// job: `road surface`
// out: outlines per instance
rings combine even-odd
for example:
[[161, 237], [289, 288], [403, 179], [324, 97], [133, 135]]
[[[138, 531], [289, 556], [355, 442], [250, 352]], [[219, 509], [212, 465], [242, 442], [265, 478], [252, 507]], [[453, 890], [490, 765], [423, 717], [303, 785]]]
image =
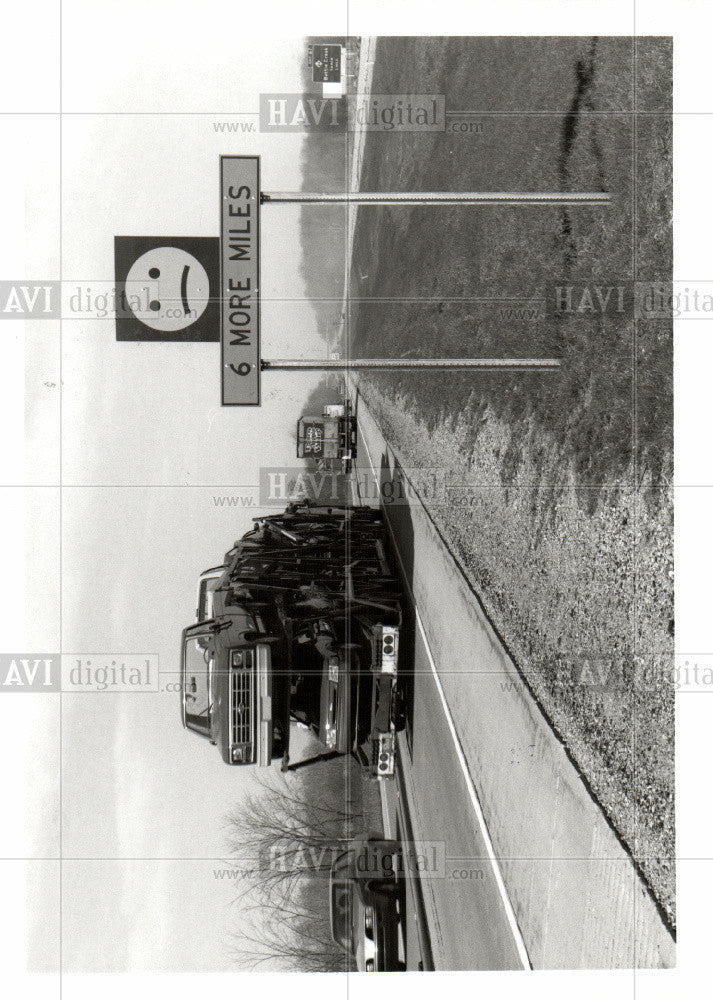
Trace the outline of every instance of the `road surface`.
[[618, 838], [539, 709], [440, 534], [411, 488], [396, 456], [360, 398], [358, 455], [353, 487], [368, 502], [375, 503], [374, 481], [388, 481], [408, 499], [384, 506], [407, 597], [405, 662], [410, 666], [407, 730], [399, 739], [399, 774], [396, 781], [382, 783], [387, 831], [402, 831], [404, 814], [411, 821], [415, 841], [439, 845], [442, 861], [437, 872], [422, 873], [417, 885], [408, 887], [405, 929], [408, 968], [417, 968], [425, 941], [435, 969], [502, 969], [670, 967], [675, 964], [675, 943], [655, 903]]

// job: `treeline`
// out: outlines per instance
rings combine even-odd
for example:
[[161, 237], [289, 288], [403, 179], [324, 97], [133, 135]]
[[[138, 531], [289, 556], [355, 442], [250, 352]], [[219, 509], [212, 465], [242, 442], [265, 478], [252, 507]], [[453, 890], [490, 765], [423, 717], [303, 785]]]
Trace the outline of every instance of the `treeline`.
[[[306, 284], [308, 297], [314, 302], [317, 316], [318, 329], [327, 343], [331, 343], [339, 323], [344, 285], [346, 240], [346, 211], [344, 206], [311, 205], [302, 208], [300, 218], [301, 272]], [[301, 157], [302, 191], [338, 191], [347, 189], [349, 176], [348, 135], [344, 129], [327, 128], [306, 130]], [[301, 70], [303, 91], [307, 97], [321, 98], [321, 88], [312, 82], [312, 69], [307, 64], [307, 45], [340, 44], [346, 47], [353, 67], [359, 41], [342, 37], [313, 36], [305, 39], [305, 55]], [[346, 121], [346, 102], [343, 97], [339, 102], [339, 121]]]

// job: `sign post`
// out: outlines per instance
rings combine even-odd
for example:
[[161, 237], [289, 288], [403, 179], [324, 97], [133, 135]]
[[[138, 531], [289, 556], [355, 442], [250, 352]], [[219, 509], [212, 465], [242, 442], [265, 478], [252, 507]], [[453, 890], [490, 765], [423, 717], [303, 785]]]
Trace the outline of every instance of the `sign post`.
[[609, 194], [598, 192], [527, 192], [523, 193], [509, 192], [351, 192], [340, 193], [326, 192], [318, 193], [296, 192], [263, 192], [260, 197], [262, 204], [336, 204], [365, 205], [438, 205], [509, 206], [608, 206], [611, 201]]
[[366, 359], [356, 358], [343, 360], [325, 359], [299, 359], [261, 360], [261, 370], [299, 371], [322, 370], [416, 370], [433, 369], [450, 371], [479, 369], [483, 370], [514, 371], [532, 370], [543, 371], [555, 371], [562, 365], [558, 359], [548, 358], [535, 359], [529, 358], [443, 358], [439, 359], [421, 358]]
[[[604, 192], [297, 192], [260, 192], [260, 157], [256, 155], [225, 155], [220, 157], [220, 240], [210, 237], [116, 237], [115, 272], [118, 300], [127, 300], [126, 308], [117, 307], [116, 340], [216, 340], [216, 298], [219, 305], [219, 331], [221, 346], [221, 405], [259, 406], [261, 371], [356, 370], [388, 370], [555, 371], [562, 363], [554, 358], [414, 358], [368, 359], [264, 360], [261, 356], [260, 323], [260, 264], [261, 206], [273, 204], [301, 204], [489, 206], [608, 206], [612, 199]], [[327, 86], [344, 67], [338, 46], [325, 45], [312, 51], [314, 70]], [[219, 250], [218, 295], [214, 263], [216, 242]], [[128, 295], [134, 285], [141, 294]]]

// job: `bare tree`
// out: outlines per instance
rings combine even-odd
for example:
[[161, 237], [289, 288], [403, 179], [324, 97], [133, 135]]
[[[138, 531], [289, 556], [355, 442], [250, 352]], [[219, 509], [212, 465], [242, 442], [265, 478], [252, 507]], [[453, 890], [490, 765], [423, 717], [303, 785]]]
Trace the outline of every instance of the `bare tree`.
[[[331, 938], [329, 919], [323, 900], [324, 881], [316, 882], [305, 877], [299, 893], [302, 900], [269, 911], [256, 930], [244, 931], [236, 938], [235, 954], [239, 964], [257, 970], [263, 967], [275, 970], [310, 972], [328, 972], [351, 971], [355, 968], [353, 961]], [[309, 898], [317, 892], [321, 895], [319, 899]]]
[[333, 858], [363, 824], [360, 780], [350, 759], [344, 758], [320, 765], [299, 775], [284, 775], [273, 771], [261, 781], [260, 791], [248, 797], [245, 803], [228, 817], [228, 845], [236, 863], [251, 874], [241, 884], [241, 904], [255, 915], [249, 931], [242, 931], [236, 941], [236, 953], [242, 964], [296, 969], [300, 971], [342, 971], [352, 967], [349, 959], [331, 938], [329, 919], [329, 873]]

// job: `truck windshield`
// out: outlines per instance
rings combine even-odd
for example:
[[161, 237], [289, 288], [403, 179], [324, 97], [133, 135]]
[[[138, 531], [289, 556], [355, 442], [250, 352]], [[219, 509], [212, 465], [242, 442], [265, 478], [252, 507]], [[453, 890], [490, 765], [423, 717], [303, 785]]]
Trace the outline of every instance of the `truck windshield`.
[[211, 645], [207, 643], [205, 634], [187, 638], [184, 645], [183, 664], [183, 692], [186, 726], [202, 735], [210, 736], [210, 714], [211, 706], [210, 669], [212, 665], [213, 650]]
[[197, 615], [197, 621], [202, 622], [212, 617], [213, 613], [213, 595], [226, 569], [226, 565], [222, 564], [206, 570], [202, 573], [199, 579], [199, 585]]
[[213, 600], [213, 594], [219, 581], [219, 577], [215, 577], [201, 580], [199, 591], [198, 622], [204, 621], [212, 616]]

